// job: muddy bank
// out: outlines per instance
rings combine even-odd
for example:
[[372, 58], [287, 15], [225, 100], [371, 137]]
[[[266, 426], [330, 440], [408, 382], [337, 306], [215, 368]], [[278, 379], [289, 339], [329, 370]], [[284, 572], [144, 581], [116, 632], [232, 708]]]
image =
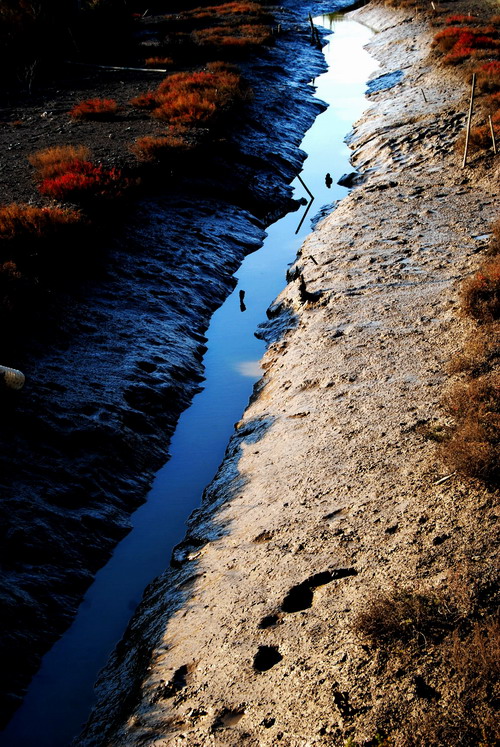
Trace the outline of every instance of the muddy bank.
[[[18, 397], [2, 398], [1, 470], [3, 583], [0, 599], [3, 672], [1, 685], [4, 719], [17, 704], [44, 651], [69, 623], [77, 605], [95, 570], [101, 566], [120, 537], [127, 532], [129, 513], [143, 501], [154, 473], [168, 456], [168, 441], [178, 417], [202, 382], [205, 333], [211, 313], [235, 286], [231, 277], [245, 254], [261, 246], [266, 224], [291, 206], [288, 185], [305, 157], [296, 147], [321, 108], [308, 84], [324, 65], [321, 53], [310, 44], [303, 8], [290, 1], [279, 14], [284, 31], [275, 46], [243, 69], [256, 94], [237, 130], [215, 148], [196, 179], [182, 180], [175, 192], [147, 198], [129, 210], [128, 220], [92, 252], [93, 271], [54, 294], [49, 314], [27, 327], [22, 340], [9, 339], [11, 356], [27, 376], [27, 384]], [[312, 12], [323, 10], [321, 3], [310, 3]]]
[[[353, 16], [377, 30], [369, 49], [382, 64], [381, 75], [394, 73], [390, 86], [372, 85], [369, 108], [352, 133], [353, 163], [367, 177], [306, 240], [289, 283], [269, 313], [270, 320], [261, 330], [270, 345], [264, 360], [265, 373], [234, 435], [216, 478], [205, 492], [203, 507], [192, 515], [186, 540], [173, 553], [172, 568], [151, 586], [98, 684], [99, 704], [78, 744], [248, 745], [377, 744], [388, 734], [393, 744], [424, 744], [421, 725], [455, 714], [461, 681], [449, 660], [427, 645], [396, 647], [388, 659], [361, 636], [355, 621], [368, 602], [391, 588], [415, 590], [445, 600], [466, 595], [472, 584], [483, 601], [482, 616], [492, 611], [497, 533], [496, 492], [444, 473], [429, 434], [444, 423], [440, 407], [446, 364], [457, 345], [457, 331], [467, 323], [457, 320], [458, 280], [477, 267], [498, 198], [498, 161], [481, 159], [462, 171], [453, 145], [464, 124], [468, 92], [453, 72], [435, 68], [428, 59], [432, 35], [424, 18], [374, 6], [356, 12]], [[303, 273], [309, 298], [301, 296], [298, 272]]]

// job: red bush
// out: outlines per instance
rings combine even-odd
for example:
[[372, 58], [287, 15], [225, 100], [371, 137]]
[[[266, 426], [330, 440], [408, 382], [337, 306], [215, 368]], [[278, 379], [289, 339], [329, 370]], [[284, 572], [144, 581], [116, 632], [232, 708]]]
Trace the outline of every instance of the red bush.
[[493, 61], [484, 64], [475, 70], [477, 77], [477, 85], [479, 90], [483, 92], [494, 92], [500, 89], [500, 61]]
[[157, 93], [153, 95], [156, 105], [152, 113], [155, 118], [175, 124], [183, 124], [189, 126], [208, 125], [245, 95], [239, 74], [228, 68], [221, 68], [220, 63], [217, 69], [173, 74], [165, 79], [158, 87]]
[[173, 162], [180, 156], [187, 153], [193, 146], [184, 138], [180, 134], [176, 135], [174, 134], [161, 137], [147, 136], [138, 139], [131, 147], [132, 151], [140, 161], [148, 162], [169, 160]]
[[159, 101], [158, 94], [152, 91], [148, 91], [139, 95], [131, 100], [130, 103], [133, 107], [141, 109], [153, 109], [159, 105]]
[[150, 57], [145, 60], [145, 66], [148, 67], [169, 66], [173, 65], [173, 59], [170, 57]]
[[71, 166], [74, 162], [88, 160], [90, 156], [90, 150], [82, 145], [76, 146], [64, 145], [47, 148], [36, 152], [28, 157], [28, 161], [34, 168], [39, 179], [51, 178], [71, 170]]
[[232, 27], [225, 26], [213, 27], [193, 32], [192, 36], [196, 44], [203, 46], [209, 46], [223, 48], [244, 49], [268, 43], [272, 38], [270, 30], [267, 26], [259, 25], [246, 24], [238, 26]]
[[98, 120], [104, 120], [113, 119], [116, 115], [119, 108], [117, 102], [111, 99], [91, 99], [79, 103], [70, 110], [69, 115], [75, 119]]
[[70, 171], [56, 177], [46, 179], [41, 183], [39, 188], [41, 193], [58, 200], [77, 202], [84, 202], [90, 200], [115, 198], [120, 197], [128, 186], [127, 181], [123, 177], [120, 170], [113, 168], [108, 170], [101, 165], [96, 165], [90, 162], [84, 161], [73, 163]]
[[471, 15], [459, 14], [448, 16], [445, 20], [445, 25], [466, 24], [474, 23], [475, 17]]

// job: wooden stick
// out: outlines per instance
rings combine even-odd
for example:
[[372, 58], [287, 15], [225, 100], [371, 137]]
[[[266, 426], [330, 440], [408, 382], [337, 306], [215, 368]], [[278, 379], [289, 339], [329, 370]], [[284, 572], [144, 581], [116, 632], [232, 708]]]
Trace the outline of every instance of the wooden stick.
[[65, 60], [65, 64], [73, 65], [84, 66], [101, 69], [114, 70], [128, 71], [151, 72], [163, 73], [164, 74], [168, 72], [166, 69], [143, 68], [114, 66], [93, 64], [91, 63], [76, 62], [68, 60]]
[[300, 182], [307, 192], [311, 198], [312, 199], [314, 199], [314, 196], [308, 188], [302, 179], [300, 175], [297, 175], [297, 177]]
[[462, 167], [463, 169], [466, 164], [469, 142], [470, 131], [473, 108], [474, 93], [475, 89], [476, 75], [477, 74], [473, 73], [472, 78], [471, 90], [471, 94], [468, 118], [467, 124], [466, 137]]
[[312, 41], [314, 44], [315, 38], [315, 29], [314, 24], [311, 13], [309, 13], [309, 20], [311, 28]]
[[497, 150], [496, 143], [495, 134], [492, 121], [491, 115], [488, 115], [489, 123], [493, 146], [493, 150], [494, 154], [497, 154]]
[[302, 217], [298, 226], [295, 232], [296, 236], [299, 232], [305, 220], [306, 216], [307, 216], [314, 201], [314, 198], [312, 197], [309, 202]]
[[433, 483], [434, 485], [438, 485], [447, 481], [457, 474], [456, 471], [444, 477]]

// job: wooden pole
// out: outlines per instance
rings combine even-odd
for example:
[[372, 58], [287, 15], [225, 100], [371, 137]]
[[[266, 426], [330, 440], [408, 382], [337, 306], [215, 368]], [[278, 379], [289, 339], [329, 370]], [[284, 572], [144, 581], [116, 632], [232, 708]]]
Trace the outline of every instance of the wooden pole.
[[472, 78], [471, 90], [471, 94], [468, 118], [467, 124], [466, 137], [462, 167], [463, 169], [466, 164], [468, 150], [470, 131], [473, 108], [474, 93], [475, 89], [476, 75], [477, 74], [473, 73]]
[[494, 154], [497, 154], [497, 150], [496, 143], [495, 134], [493, 125], [491, 115], [488, 115], [490, 129], [492, 140], [493, 146], [493, 150]]

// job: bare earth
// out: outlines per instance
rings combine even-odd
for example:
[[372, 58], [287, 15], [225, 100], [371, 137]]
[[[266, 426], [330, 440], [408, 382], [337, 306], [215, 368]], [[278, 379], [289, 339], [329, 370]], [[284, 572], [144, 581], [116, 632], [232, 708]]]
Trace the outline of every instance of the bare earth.
[[301, 303], [298, 281], [291, 281], [276, 302], [263, 333], [272, 341], [263, 362], [266, 372], [230, 444], [224, 463], [206, 493], [203, 507], [191, 518], [187, 539], [174, 555], [176, 568], [165, 573], [151, 588], [102, 678], [99, 705], [79, 745], [344, 745], [349, 736], [359, 745], [373, 740], [390, 709], [394, 718], [390, 745], [400, 743], [399, 723], [419, 722], [433, 691], [443, 712], [452, 707], [453, 690], [440, 668], [397, 652], [383, 667], [379, 656], [355, 631], [356, 614], [381, 589], [399, 588], [447, 590], [455, 573], [489, 579], [494, 562], [494, 492], [455, 475], [440, 483], [447, 474], [426, 434], [445, 420], [439, 405], [447, 379], [445, 365], [457, 348], [467, 323], [457, 317], [459, 280], [478, 267], [498, 196], [498, 158], [473, 158], [463, 171], [453, 144], [464, 127], [469, 92], [454, 72], [437, 68], [428, 60], [432, 30], [418, 17], [375, 5], [350, 14], [378, 31], [368, 48], [381, 63], [379, 74], [401, 69], [405, 75], [397, 87], [371, 95], [368, 109], [355, 129], [353, 163], [368, 176], [306, 240], [297, 263], [316, 302]]

